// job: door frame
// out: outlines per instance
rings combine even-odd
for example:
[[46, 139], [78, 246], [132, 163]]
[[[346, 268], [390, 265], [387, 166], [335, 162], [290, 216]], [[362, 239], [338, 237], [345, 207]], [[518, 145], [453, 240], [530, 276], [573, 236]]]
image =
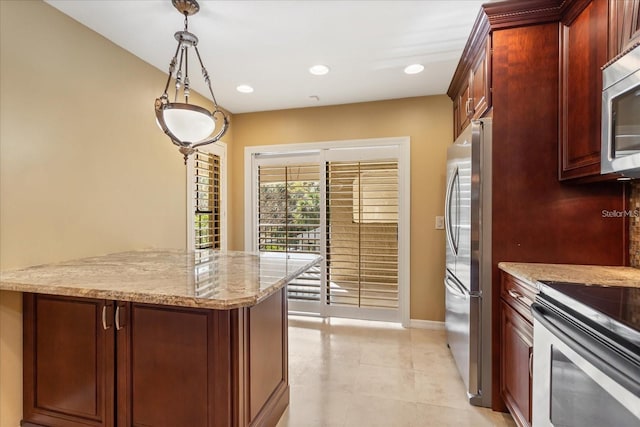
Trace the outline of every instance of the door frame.
[[256, 189], [257, 181], [255, 159], [258, 154], [271, 154], [283, 156], [289, 155], [296, 156], [320, 151], [321, 157], [324, 161], [323, 150], [356, 148], [369, 147], [373, 149], [387, 147], [395, 147], [397, 151], [398, 171], [399, 175], [398, 192], [399, 219], [398, 228], [398, 269], [399, 319], [387, 319], [401, 322], [404, 327], [408, 327], [410, 323], [410, 212], [411, 205], [410, 195], [410, 136], [395, 137], [329, 141], [244, 147], [244, 215], [245, 233], [244, 251], [257, 251], [255, 234], [257, 227], [255, 215], [257, 201], [253, 196]]

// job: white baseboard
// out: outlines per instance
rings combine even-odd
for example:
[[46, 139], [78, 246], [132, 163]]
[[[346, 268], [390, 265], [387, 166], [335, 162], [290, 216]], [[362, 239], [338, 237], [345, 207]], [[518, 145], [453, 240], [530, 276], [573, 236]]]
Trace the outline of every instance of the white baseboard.
[[415, 319], [411, 319], [409, 323], [410, 328], [428, 329], [439, 330], [445, 330], [445, 323], [440, 321], [434, 321]]

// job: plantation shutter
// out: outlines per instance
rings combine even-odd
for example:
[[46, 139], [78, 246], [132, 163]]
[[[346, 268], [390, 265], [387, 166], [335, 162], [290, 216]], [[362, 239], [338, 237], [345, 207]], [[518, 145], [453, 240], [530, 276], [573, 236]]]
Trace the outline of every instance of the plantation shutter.
[[376, 308], [398, 308], [398, 161], [357, 161], [349, 162], [331, 161], [326, 164], [326, 180], [327, 194], [326, 198], [327, 236], [326, 248], [327, 304], [335, 305]]
[[219, 156], [204, 152], [197, 151], [194, 155], [194, 204], [195, 208], [194, 217], [195, 243], [195, 249], [220, 249], [220, 160]]
[[[320, 166], [316, 163], [279, 166], [258, 166], [258, 251], [278, 252], [286, 254], [295, 253], [320, 254], [321, 249], [320, 184]], [[320, 301], [320, 267], [314, 267], [287, 285], [288, 296], [289, 300], [310, 301]]]

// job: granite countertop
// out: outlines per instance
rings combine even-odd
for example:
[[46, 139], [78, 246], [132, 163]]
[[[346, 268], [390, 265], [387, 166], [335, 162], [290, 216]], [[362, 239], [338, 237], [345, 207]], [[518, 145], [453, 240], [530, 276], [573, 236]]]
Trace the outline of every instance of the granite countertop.
[[321, 261], [321, 256], [303, 254], [287, 256], [283, 254], [204, 250], [189, 252], [174, 250], [144, 250], [118, 253], [51, 264], [35, 266], [17, 270], [0, 272], [0, 290], [4, 290], [157, 304], [216, 309], [230, 309], [255, 305], [280, 289], [293, 279]]
[[597, 284], [611, 286], [617, 286], [640, 287], [640, 269], [630, 267], [585, 265], [528, 263], [501, 262], [497, 265], [500, 269], [522, 280], [529, 282], [535, 286], [537, 281], [541, 280], [576, 283]]

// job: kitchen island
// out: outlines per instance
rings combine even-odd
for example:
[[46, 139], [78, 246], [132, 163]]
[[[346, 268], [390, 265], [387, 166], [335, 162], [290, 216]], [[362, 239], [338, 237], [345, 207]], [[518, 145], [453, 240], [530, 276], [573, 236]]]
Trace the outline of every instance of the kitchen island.
[[281, 254], [205, 251], [147, 250], [114, 254], [0, 273], [0, 290], [23, 291], [24, 331], [24, 395], [23, 426], [274, 426], [287, 406], [289, 398], [287, 344], [287, 317], [286, 284], [320, 261], [318, 256], [286, 256]]

